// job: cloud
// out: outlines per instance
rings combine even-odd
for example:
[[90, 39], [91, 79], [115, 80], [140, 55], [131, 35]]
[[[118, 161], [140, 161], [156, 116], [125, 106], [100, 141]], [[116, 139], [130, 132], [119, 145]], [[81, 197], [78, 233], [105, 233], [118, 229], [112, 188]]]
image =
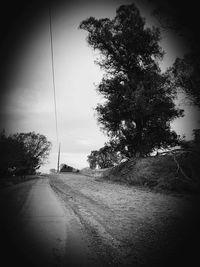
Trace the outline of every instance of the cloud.
[[79, 145], [83, 146], [87, 146], [92, 144], [91, 140], [87, 139], [79, 139], [75, 141], [77, 142], [76, 143]]

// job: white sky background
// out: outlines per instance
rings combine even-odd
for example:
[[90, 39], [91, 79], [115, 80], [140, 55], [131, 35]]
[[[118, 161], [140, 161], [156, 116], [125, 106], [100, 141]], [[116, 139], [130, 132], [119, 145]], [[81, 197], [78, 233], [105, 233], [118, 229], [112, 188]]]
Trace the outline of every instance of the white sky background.
[[[61, 143], [61, 156], [60, 163], [65, 163], [76, 168], [82, 168], [88, 166], [87, 157], [91, 151], [101, 148], [107, 140], [107, 137], [101, 132], [96, 119], [94, 109], [99, 102], [103, 100], [100, 95], [96, 92], [94, 84], [98, 84], [101, 80], [103, 73], [100, 69], [94, 62], [95, 58], [95, 54], [91, 47], [89, 47], [86, 41], [87, 32], [77, 29], [81, 21], [91, 16], [98, 18], [111, 17], [115, 16], [116, 8], [123, 4], [129, 4], [131, 1], [118, 0], [114, 1], [87, 1], [87, 5], [82, 1], [75, 0], [73, 6], [66, 6], [59, 10], [52, 10], [53, 39], [56, 89], [56, 96], [58, 116], [58, 124], [59, 140]], [[31, 31], [14, 61], [12, 67], [9, 85], [10, 92], [5, 99], [6, 107], [4, 111], [7, 120], [6, 133], [27, 132], [34, 131], [45, 135], [54, 144], [49, 159], [49, 163], [42, 167], [40, 171], [47, 171], [51, 168], [56, 168], [57, 162], [57, 150], [54, 109], [50, 49], [49, 21], [47, 9], [47, 16], [42, 19], [34, 31]], [[182, 119], [177, 120], [173, 125], [178, 134], [185, 134], [187, 138], [191, 139], [192, 129], [197, 127], [197, 118], [195, 118], [196, 110], [190, 106], [184, 107], [186, 116]], [[165, 61], [162, 65], [163, 69], [172, 64], [175, 58], [182, 55], [184, 49], [181, 48], [180, 40], [175, 42], [175, 37], [166, 33], [161, 45], [167, 53], [165, 56]], [[148, 11], [141, 11], [142, 15], [146, 15]]]

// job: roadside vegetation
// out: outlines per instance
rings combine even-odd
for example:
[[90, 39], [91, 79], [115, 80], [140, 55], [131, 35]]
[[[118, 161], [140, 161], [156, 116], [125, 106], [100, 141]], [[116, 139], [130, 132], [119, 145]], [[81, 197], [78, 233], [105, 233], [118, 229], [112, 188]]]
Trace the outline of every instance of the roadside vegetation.
[[[44, 135], [38, 134], [34, 132], [24, 133], [19, 133], [7, 136], [4, 131], [0, 133], [0, 141], [1, 155], [2, 155], [0, 163], [0, 176], [1, 180], [10, 178], [17, 181], [25, 179], [25, 175], [35, 175], [42, 164], [44, 163], [46, 158], [48, 157], [51, 146], [51, 144]], [[16, 178], [20, 176], [22, 178]]]
[[[149, 27], [135, 4], [120, 6], [116, 11], [116, 16], [112, 19], [106, 18], [98, 19], [91, 17], [81, 22], [80, 28], [88, 32], [87, 41], [92, 48], [100, 54], [96, 62], [105, 72], [104, 77], [96, 89], [105, 99], [104, 103], [98, 104], [96, 108], [97, 119], [102, 131], [108, 135], [110, 141], [98, 150], [93, 150], [88, 157], [89, 168], [81, 171], [85, 174], [110, 180], [162, 190], [195, 192], [199, 191], [199, 166], [200, 154], [199, 143], [200, 129], [194, 129], [194, 141], [187, 141], [170, 128], [174, 119], [184, 116], [184, 111], [175, 104], [175, 100], [180, 92], [184, 92], [192, 104], [199, 106], [199, 61], [195, 60], [194, 55], [198, 56], [192, 42], [188, 48], [188, 52], [183, 59], [177, 58], [172, 66], [165, 71], [161, 71], [160, 66], [165, 52], [160, 45], [162, 37], [161, 33], [163, 29], [173, 30], [184, 37], [188, 46], [188, 38], [184, 26], [177, 28], [178, 18], [173, 18], [173, 14], [160, 8], [161, 4], [155, 2], [155, 15], [160, 23], [160, 27]], [[170, 26], [167, 22], [168, 16], [172, 15]], [[158, 151], [166, 151], [161, 156]], [[190, 35], [190, 40], [196, 39]], [[175, 151], [176, 146], [180, 148]]]
[[97, 105], [96, 109], [98, 121], [102, 129], [108, 136], [110, 140], [103, 149], [107, 152], [109, 146], [114, 158], [117, 158], [113, 151], [122, 158], [128, 159], [134, 157], [147, 156], [157, 149], [172, 147], [178, 145], [180, 138], [170, 127], [170, 122], [179, 117], [183, 116], [183, 111], [176, 106], [174, 102], [176, 95], [168, 72], [162, 73], [158, 63], [163, 60], [164, 51], [160, 45], [161, 35], [160, 30], [155, 27], [150, 28], [146, 25], [145, 20], [140, 14], [139, 9], [133, 4], [125, 6], [121, 6], [117, 9], [115, 18], [111, 20], [107, 18], [102, 19], [88, 18], [80, 24], [80, 28], [88, 31], [88, 44], [101, 55], [97, 60], [98, 65], [105, 70], [105, 74], [102, 80], [96, 89], [105, 99], [105, 103]]
[[81, 170], [82, 174], [93, 177], [100, 181], [105, 180], [129, 185], [140, 186], [158, 191], [166, 192], [185, 193], [199, 193], [200, 191], [200, 141], [200, 130], [194, 132], [194, 141], [183, 141], [180, 148], [159, 153], [153, 156], [135, 158], [131, 158], [113, 167], [107, 168], [97, 169], [85, 168]]
[[199, 155], [198, 158], [194, 153], [188, 152], [184, 152], [180, 150], [179, 152], [170, 152], [165, 155], [161, 155], [152, 157], [133, 159], [131, 159], [124, 163], [119, 164], [119, 165], [108, 170], [100, 177], [106, 179], [113, 181], [122, 182], [131, 185], [143, 186], [149, 188], [159, 191], [167, 191], [183, 193], [200, 193], [200, 181], [199, 177], [200, 167], [199, 165], [200, 159]]

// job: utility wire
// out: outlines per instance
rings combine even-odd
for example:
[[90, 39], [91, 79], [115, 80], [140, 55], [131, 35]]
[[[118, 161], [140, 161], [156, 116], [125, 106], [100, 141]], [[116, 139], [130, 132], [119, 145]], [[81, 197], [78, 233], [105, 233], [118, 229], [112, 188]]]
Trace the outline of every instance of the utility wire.
[[56, 96], [56, 92], [55, 79], [55, 74], [54, 59], [53, 44], [53, 40], [52, 25], [51, 10], [49, 7], [49, 21], [50, 35], [51, 51], [51, 59], [52, 75], [53, 86], [54, 96], [54, 107], [55, 117], [56, 129], [56, 133], [57, 145], [59, 142], [58, 134], [58, 130], [57, 113]]
[[55, 79], [55, 75], [54, 58], [53, 45], [53, 41], [52, 24], [51, 10], [49, 7], [49, 23], [50, 35], [51, 51], [51, 59], [52, 75], [53, 86], [54, 96], [54, 104], [55, 118], [56, 130], [56, 134], [57, 144], [59, 145], [58, 154], [57, 171], [58, 173], [59, 171], [60, 154], [60, 146], [58, 134], [58, 126], [57, 113], [56, 96], [56, 90]]

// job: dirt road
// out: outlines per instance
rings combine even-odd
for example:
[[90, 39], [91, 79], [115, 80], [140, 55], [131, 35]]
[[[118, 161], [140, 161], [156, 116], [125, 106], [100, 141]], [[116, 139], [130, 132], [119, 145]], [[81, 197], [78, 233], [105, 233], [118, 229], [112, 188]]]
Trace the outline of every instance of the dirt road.
[[81, 266], [166, 266], [183, 266], [183, 262], [191, 266], [198, 257], [198, 248], [197, 241], [199, 240], [198, 201], [197, 197], [176, 196], [156, 193], [138, 188], [101, 181], [97, 181], [93, 178], [74, 174], [61, 174], [24, 183], [5, 190], [1, 190], [1, 213], [4, 219], [1, 228], [2, 235], [1, 242], [1, 259], [5, 259], [5, 267], [19, 264], [25, 266], [41, 266], [45, 267], [62, 266], [76, 267]]
[[[191, 266], [198, 257], [199, 223], [198, 217], [199, 211], [199, 207], [198, 198], [194, 197], [175, 196], [157, 193], [135, 187], [130, 187], [99, 180], [99, 182], [93, 178], [79, 175], [68, 174], [64, 174], [50, 178], [50, 185], [62, 201], [64, 206], [69, 210], [70, 209], [81, 231], [85, 236], [85, 245], [91, 248], [93, 255], [98, 258], [103, 266], [181, 266], [186, 263]], [[76, 253], [80, 257], [79, 252]]]

